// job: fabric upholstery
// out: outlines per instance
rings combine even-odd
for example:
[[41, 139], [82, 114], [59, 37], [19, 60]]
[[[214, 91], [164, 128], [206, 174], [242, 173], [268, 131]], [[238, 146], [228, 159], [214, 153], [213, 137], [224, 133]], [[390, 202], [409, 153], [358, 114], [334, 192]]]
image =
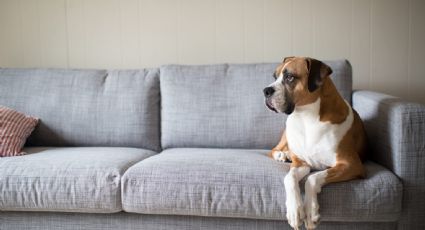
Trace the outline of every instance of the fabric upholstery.
[[370, 144], [373, 149], [373, 159], [391, 170], [402, 180], [403, 186], [403, 209], [402, 216], [399, 223], [399, 229], [425, 229], [425, 199], [423, 199], [425, 192], [425, 106], [420, 104], [406, 102], [398, 98], [379, 93], [367, 91], [358, 91], [353, 94], [353, 104], [355, 108], [364, 122], [369, 139]]
[[23, 211], [55, 211], [108, 213], [122, 211], [121, 204], [120, 182], [121, 176], [127, 168], [139, 161], [153, 154], [153, 151], [131, 148], [98, 148], [94, 147], [76, 148], [49, 148], [35, 147], [23, 149], [29, 154], [23, 156], [0, 158], [0, 210]]
[[34, 129], [38, 122], [38, 118], [28, 116], [12, 109], [5, 107], [0, 105], [0, 157], [11, 156], [16, 156], [24, 154], [21, 151], [28, 137]]
[[[267, 86], [273, 82], [273, 73], [278, 64], [228, 64], [199, 66], [170, 65], [161, 67], [160, 81], [162, 110], [161, 111], [161, 136], [163, 148], [185, 147], [204, 147], [258, 149], [271, 149], [279, 141], [286, 119], [285, 115], [275, 113], [267, 109], [264, 103], [263, 88]], [[336, 86], [346, 100], [351, 101], [352, 80], [350, 64], [346, 60], [326, 62], [333, 70], [332, 78]]]
[[[186, 215], [193, 215], [219, 217], [232, 217], [282, 220], [286, 218], [285, 201], [284, 177], [289, 169], [289, 163], [279, 163], [266, 156], [265, 150], [209, 149], [187, 149], [168, 149], [157, 155], [144, 160], [129, 168], [122, 178], [122, 199], [124, 211], [147, 214]], [[366, 163], [367, 179], [326, 185], [319, 196], [320, 212], [324, 221], [397, 221], [401, 210], [402, 185], [395, 175], [386, 169], [372, 162]]]
[[[0, 212], [0, 229], [5, 230], [43, 230], [50, 229], [73, 230], [115, 230], [119, 229], [128, 230], [225, 230], [291, 230], [290, 226], [285, 221], [277, 220], [262, 220], [246, 219], [224, 218], [212, 218], [206, 217], [184, 216], [152, 215], [145, 215], [128, 213], [100, 214], [64, 213], [21, 212]], [[389, 222], [352, 223], [346, 222], [322, 222], [317, 229], [338, 230], [396, 230], [396, 224]]]
[[159, 81], [157, 69], [130, 70], [72, 70], [50, 69], [0, 69], [0, 104], [40, 118], [40, 124], [28, 140], [29, 146], [100, 146], [123, 147], [135, 147], [149, 149], [156, 151], [160, 150], [159, 127]]

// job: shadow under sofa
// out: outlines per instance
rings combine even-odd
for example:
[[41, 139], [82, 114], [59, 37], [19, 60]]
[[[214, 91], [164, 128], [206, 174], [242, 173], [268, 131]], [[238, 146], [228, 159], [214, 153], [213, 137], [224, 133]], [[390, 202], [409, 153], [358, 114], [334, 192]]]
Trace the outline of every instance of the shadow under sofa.
[[[276, 63], [261, 64], [228, 64], [199, 66], [167, 65], [157, 69], [127, 70], [6, 69], [0, 69], [0, 104], [40, 118], [40, 123], [27, 141], [26, 156], [0, 158], [0, 229], [287, 229], [283, 179], [290, 165], [274, 161], [266, 157], [266, 153], [277, 143], [284, 127], [285, 115], [277, 115], [267, 110], [263, 104], [262, 88], [270, 83]], [[352, 91], [352, 72], [350, 64], [345, 60], [325, 62], [335, 71], [331, 77], [343, 97], [353, 105], [364, 121], [371, 146], [370, 159], [366, 162], [367, 178], [327, 185], [319, 195], [321, 219], [320, 229], [419, 229], [425, 227], [423, 195], [425, 191], [424, 128], [425, 107], [383, 94], [369, 91]]]

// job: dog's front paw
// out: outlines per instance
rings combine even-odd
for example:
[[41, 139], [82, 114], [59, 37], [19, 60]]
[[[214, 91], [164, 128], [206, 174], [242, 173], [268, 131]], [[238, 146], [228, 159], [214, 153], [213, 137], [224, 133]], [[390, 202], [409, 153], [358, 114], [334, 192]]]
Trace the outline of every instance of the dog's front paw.
[[319, 206], [317, 202], [310, 200], [306, 200], [305, 205], [305, 214], [306, 212], [305, 225], [306, 229], [311, 230], [311, 229], [315, 229], [318, 225], [320, 221]]
[[299, 202], [295, 201], [297, 202], [291, 202], [286, 204], [287, 208], [287, 212], [286, 216], [288, 221], [288, 223], [291, 227], [295, 229], [299, 229], [299, 226], [301, 226], [305, 217], [303, 206], [302, 206], [300, 200]]
[[269, 156], [275, 160], [280, 162], [284, 162], [288, 160], [289, 160], [289, 153], [287, 152], [275, 150], [272, 150], [269, 154]]

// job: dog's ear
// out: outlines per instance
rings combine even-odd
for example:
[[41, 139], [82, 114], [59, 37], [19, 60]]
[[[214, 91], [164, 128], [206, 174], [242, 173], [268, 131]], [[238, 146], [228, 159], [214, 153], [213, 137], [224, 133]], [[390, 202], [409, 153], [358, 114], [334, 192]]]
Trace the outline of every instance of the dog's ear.
[[308, 71], [308, 90], [311, 92], [315, 91], [315, 90], [323, 84], [323, 79], [331, 74], [332, 74], [332, 70], [329, 66], [322, 62], [318, 60], [311, 58], [306, 58], [306, 62]]
[[294, 56], [288, 56], [290, 57], [285, 57], [282, 63], [284, 64], [290, 60], [294, 58]]

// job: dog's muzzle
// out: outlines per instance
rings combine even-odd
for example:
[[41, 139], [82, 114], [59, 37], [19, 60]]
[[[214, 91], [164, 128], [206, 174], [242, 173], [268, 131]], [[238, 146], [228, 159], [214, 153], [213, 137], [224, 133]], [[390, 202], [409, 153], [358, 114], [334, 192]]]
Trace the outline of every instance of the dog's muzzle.
[[275, 89], [274, 88], [269, 86], [269, 87], [264, 88], [263, 92], [265, 97], [265, 103], [268, 108], [273, 111], [277, 113], [279, 112], [274, 108], [274, 107], [271, 102], [271, 98], [275, 91]]

